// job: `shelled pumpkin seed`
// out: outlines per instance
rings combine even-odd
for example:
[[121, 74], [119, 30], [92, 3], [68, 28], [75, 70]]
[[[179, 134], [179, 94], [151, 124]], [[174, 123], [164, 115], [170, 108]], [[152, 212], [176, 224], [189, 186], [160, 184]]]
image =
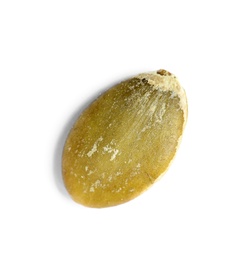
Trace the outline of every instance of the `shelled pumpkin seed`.
[[175, 76], [163, 69], [156, 72], [140, 74], [112, 87], [91, 104], [80, 116], [70, 132], [65, 144], [62, 163], [64, 183], [69, 193], [75, 201], [89, 207], [105, 207], [114, 206], [131, 200], [139, 195], [148, 188], [166, 171], [176, 152], [183, 133], [187, 118], [187, 102], [185, 93]]

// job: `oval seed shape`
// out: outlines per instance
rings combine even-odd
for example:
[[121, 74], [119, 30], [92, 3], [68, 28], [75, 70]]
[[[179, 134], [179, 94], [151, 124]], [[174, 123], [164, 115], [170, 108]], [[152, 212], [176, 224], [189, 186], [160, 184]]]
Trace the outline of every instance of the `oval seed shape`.
[[99, 208], [113, 206], [126, 202], [136, 197], [151, 186], [167, 169], [177, 150], [187, 118], [187, 101], [185, 93], [175, 76], [163, 69], [155, 72], [140, 74], [121, 83], [111, 88], [94, 101], [79, 117], [68, 136], [64, 148], [62, 161], [63, 177], [65, 185], [69, 193], [75, 201], [86, 206]]

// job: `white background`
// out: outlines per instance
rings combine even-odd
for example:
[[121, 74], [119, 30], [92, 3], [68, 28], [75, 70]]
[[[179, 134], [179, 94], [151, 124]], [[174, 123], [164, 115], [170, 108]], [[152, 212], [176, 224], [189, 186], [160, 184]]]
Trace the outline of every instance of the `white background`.
[[[0, 0], [0, 115], [1, 119], [0, 150], [1, 165], [0, 178], [0, 260], [83, 259], [166, 259], [170, 260], [187, 259], [196, 260], [249, 259], [249, 137], [249, 104], [248, 100], [249, 78], [249, 29], [248, 1], [192, 1], [159, 1], [129, 1], [66, 1], [60, 0], [22, 1]], [[135, 74], [163, 68], [176, 75], [187, 93], [189, 104], [189, 118], [180, 149], [172, 165], [166, 175], [148, 191], [133, 201], [116, 207], [104, 209], [92, 209], [76, 204], [67, 194], [62, 183], [60, 166], [62, 150], [68, 131], [82, 110], [102, 92], [116, 83]]]

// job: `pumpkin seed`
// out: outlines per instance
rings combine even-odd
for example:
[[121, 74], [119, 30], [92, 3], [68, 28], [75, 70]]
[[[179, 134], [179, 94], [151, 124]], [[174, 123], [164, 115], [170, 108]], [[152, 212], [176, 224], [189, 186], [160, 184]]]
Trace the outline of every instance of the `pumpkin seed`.
[[109, 89], [90, 105], [79, 117], [68, 136], [64, 147], [62, 163], [64, 183], [69, 193], [75, 201], [89, 207], [105, 207], [114, 206], [131, 200], [147, 189], [166, 171], [176, 152], [186, 123], [187, 115], [187, 102], [185, 93], [175, 76], [163, 69], [156, 72], [139, 74]]

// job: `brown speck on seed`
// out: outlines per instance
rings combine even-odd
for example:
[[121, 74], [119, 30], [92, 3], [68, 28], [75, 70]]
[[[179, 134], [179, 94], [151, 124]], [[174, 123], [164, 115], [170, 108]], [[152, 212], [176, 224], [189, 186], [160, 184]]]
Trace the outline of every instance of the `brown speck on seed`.
[[147, 82], [148, 84], [148, 80], [144, 78], [143, 77], [142, 82], [146, 84]]
[[157, 71], [157, 75], [158, 74], [162, 76], [171, 76], [171, 73], [163, 69], [161, 69]]

